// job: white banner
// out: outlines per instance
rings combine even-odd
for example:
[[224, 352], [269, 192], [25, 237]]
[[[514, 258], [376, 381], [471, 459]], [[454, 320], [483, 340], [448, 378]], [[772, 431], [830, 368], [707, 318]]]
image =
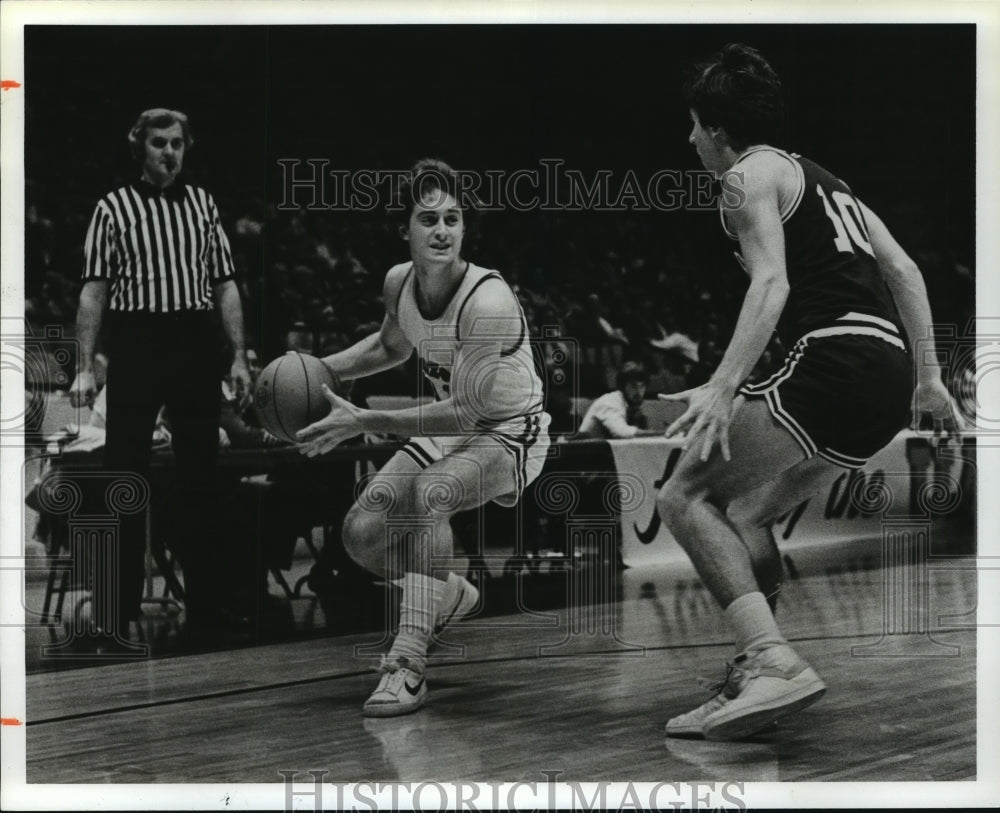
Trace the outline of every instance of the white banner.
[[[958, 504], [963, 461], [958, 450], [952, 447], [935, 455], [926, 436], [907, 430], [899, 434], [861, 470], [840, 474], [828, 488], [801, 504], [777, 522], [774, 529], [777, 542], [782, 551], [839, 541], [881, 538], [883, 523], [886, 519], [908, 516], [917, 519], [947, 512]], [[686, 560], [686, 555], [660, 520], [655, 507], [656, 495], [676, 464], [681, 452], [679, 440], [652, 437], [610, 441], [618, 473], [637, 476], [646, 485], [641, 504], [621, 517], [623, 562], [630, 567]]]

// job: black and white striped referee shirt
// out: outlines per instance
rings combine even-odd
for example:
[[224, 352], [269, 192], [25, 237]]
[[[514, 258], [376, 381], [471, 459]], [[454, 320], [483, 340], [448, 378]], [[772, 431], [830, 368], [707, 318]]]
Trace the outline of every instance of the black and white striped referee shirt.
[[109, 309], [118, 312], [169, 312], [213, 309], [212, 286], [235, 276], [229, 243], [222, 228], [217, 207], [211, 195], [201, 188], [178, 182], [162, 190], [143, 179], [109, 193], [98, 202], [86, 236], [84, 281], [109, 279]]

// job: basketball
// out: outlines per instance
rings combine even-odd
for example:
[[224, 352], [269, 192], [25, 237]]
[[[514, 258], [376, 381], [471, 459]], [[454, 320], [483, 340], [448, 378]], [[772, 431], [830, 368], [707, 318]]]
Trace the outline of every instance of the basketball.
[[317, 357], [297, 352], [290, 352], [271, 361], [259, 374], [253, 393], [253, 404], [262, 427], [278, 438], [292, 442], [298, 442], [297, 432], [325, 416], [329, 411], [330, 406], [322, 391], [323, 383], [335, 392], [339, 392], [339, 381], [332, 371]]

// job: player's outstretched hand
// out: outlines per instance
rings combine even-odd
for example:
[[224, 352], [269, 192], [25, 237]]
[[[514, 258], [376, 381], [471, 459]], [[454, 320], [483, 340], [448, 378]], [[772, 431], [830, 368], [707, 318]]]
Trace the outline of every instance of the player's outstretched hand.
[[913, 395], [912, 410], [912, 428], [919, 429], [922, 417], [926, 415], [932, 419], [933, 429], [932, 445], [936, 446], [942, 437], [960, 440], [963, 422], [958, 408], [942, 380], [938, 379], [918, 383]]
[[730, 388], [710, 381], [700, 386], [680, 393], [658, 395], [658, 399], [670, 402], [687, 402], [687, 409], [665, 431], [664, 436], [668, 438], [686, 430], [683, 448], [688, 448], [694, 441], [701, 444], [701, 461], [708, 461], [714, 444], [718, 442], [725, 461], [731, 460], [729, 440], [729, 426], [735, 410], [734, 391]]
[[337, 395], [324, 384], [322, 388], [324, 395], [331, 404], [331, 411], [323, 418], [299, 431], [296, 435], [300, 443], [300, 452], [310, 457], [327, 453], [343, 441], [361, 434], [365, 431], [360, 422], [361, 409], [350, 402]]

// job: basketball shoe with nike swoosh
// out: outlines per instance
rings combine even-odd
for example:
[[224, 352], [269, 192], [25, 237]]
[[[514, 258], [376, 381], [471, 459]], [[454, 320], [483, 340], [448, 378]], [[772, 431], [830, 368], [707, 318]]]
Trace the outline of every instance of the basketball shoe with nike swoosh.
[[411, 668], [408, 661], [404, 658], [388, 660], [384, 655], [377, 669], [382, 675], [378, 686], [362, 707], [364, 715], [371, 717], [388, 717], [406, 714], [416, 711], [424, 705], [428, 694], [424, 675]]
[[826, 687], [815, 671], [785, 643], [742, 653], [731, 662], [725, 681], [716, 687], [717, 694], [696, 709], [669, 720], [666, 726], [666, 735], [683, 737], [699, 736], [713, 740], [738, 740], [763, 730], [779, 719], [802, 709], [816, 701], [825, 693]]

